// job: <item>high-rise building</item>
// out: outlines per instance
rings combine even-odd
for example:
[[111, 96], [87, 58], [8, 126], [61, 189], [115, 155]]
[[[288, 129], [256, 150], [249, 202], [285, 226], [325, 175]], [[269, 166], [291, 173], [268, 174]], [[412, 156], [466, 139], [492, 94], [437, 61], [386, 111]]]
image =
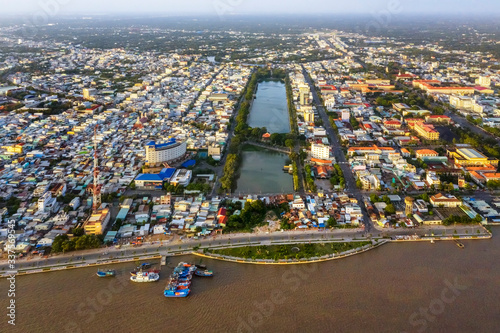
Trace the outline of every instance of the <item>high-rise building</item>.
[[315, 120], [315, 118], [313, 110], [305, 110], [304, 113], [304, 121], [306, 122], [313, 123]]
[[324, 160], [328, 160], [330, 157], [330, 151], [329, 146], [321, 144], [317, 144], [313, 143], [311, 146], [311, 157], [314, 158]]
[[345, 122], [349, 122], [350, 118], [350, 111], [347, 109], [343, 109], [341, 115], [342, 121]]
[[301, 85], [300, 87], [299, 85], [300, 101], [300, 105], [307, 105], [309, 104], [309, 100], [310, 88], [306, 85]]
[[96, 89], [92, 88], [84, 88], [83, 91], [83, 98], [86, 99], [92, 99], [92, 96], [96, 94]]
[[157, 144], [153, 141], [149, 142], [146, 146], [146, 165], [154, 165], [160, 163], [166, 162], [170, 162], [178, 159], [184, 156], [186, 152], [187, 147], [186, 142], [178, 142], [174, 139], [171, 139], [165, 143]]
[[413, 214], [413, 208], [414, 198], [410, 197], [406, 197], [405, 200], [406, 207], [405, 208], [405, 213], [407, 216], [411, 214]]

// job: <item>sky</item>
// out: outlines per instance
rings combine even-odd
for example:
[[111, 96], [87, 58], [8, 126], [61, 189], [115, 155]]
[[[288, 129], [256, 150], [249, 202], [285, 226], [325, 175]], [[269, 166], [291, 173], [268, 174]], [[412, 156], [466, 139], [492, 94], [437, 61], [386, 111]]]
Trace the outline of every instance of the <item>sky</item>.
[[68, 14], [142, 14], [181, 15], [197, 14], [209, 15], [240, 14], [257, 14], [261, 13], [272, 14], [345, 14], [349, 13], [372, 14], [389, 13], [393, 15], [402, 14], [434, 14], [438, 13], [457, 14], [500, 14], [500, 0], [482, 0], [479, 6], [477, 1], [463, 0], [174, 0], [56, 0], [0, 0], [3, 13], [28, 14], [44, 13], [53, 16]]

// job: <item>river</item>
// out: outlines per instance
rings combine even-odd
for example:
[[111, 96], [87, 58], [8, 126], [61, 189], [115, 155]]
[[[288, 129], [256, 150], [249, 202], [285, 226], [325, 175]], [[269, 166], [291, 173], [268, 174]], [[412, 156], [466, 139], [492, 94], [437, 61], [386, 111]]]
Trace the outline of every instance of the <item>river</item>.
[[[116, 265], [117, 278], [96, 278], [96, 268], [88, 268], [18, 277], [16, 288], [17, 319], [15, 329], [7, 327], [5, 314], [0, 325], [0, 332], [157, 332], [439, 332], [497, 332], [500, 324], [500, 261], [500, 236], [490, 240], [464, 241], [465, 249], [460, 249], [452, 242], [389, 244], [353, 257], [316, 264], [285, 266], [269, 266], [231, 263], [189, 256], [170, 258], [167, 265], [163, 267], [160, 283], [134, 284], [127, 279], [134, 263]], [[194, 278], [191, 294], [187, 299], [167, 299], [162, 294], [167, 278], [175, 264], [181, 260], [205, 264], [217, 274], [212, 278]], [[5, 296], [8, 284], [5, 279], [0, 282], [2, 309], [6, 310], [8, 300]]]
[[285, 84], [279, 81], [264, 81], [259, 83], [258, 82], [256, 97], [253, 101], [249, 116], [248, 123], [250, 127], [266, 127], [269, 133], [290, 133], [290, 125]]
[[293, 179], [291, 175], [282, 171], [288, 159], [288, 155], [270, 150], [248, 145], [242, 149], [242, 164], [240, 172], [240, 176], [237, 182], [237, 188], [236, 193], [258, 194], [263, 193], [293, 193]]

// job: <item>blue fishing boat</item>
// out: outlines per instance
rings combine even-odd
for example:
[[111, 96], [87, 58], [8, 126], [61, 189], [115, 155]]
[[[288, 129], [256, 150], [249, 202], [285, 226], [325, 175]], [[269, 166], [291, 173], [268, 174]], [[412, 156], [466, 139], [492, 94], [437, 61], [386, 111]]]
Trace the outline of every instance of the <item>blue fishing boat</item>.
[[115, 271], [113, 270], [108, 270], [104, 271], [98, 270], [96, 274], [99, 277], [114, 277], [115, 275]]
[[174, 270], [170, 278], [168, 285], [165, 287], [164, 294], [165, 297], [187, 297], [190, 292], [191, 279], [196, 270], [196, 266], [189, 264], [181, 262]]
[[190, 289], [180, 289], [174, 288], [172, 289], [165, 289], [164, 294], [165, 297], [186, 297], [189, 295], [190, 291]]
[[213, 277], [213, 271], [206, 270], [202, 271], [200, 270], [196, 270], [194, 274], [197, 276], [202, 277]]

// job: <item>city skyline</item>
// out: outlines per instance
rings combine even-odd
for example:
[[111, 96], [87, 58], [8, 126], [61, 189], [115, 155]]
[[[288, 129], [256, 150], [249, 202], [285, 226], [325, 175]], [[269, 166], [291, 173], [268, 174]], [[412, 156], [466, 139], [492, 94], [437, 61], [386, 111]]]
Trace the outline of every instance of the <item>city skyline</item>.
[[55, 15], [76, 14], [120, 14], [201, 15], [210, 15], [233, 14], [241, 15], [250, 14], [373, 14], [385, 9], [392, 14], [460, 14], [464, 15], [479, 14], [491, 14], [495, 15], [500, 13], [500, 7], [497, 1], [489, 0], [483, 1], [481, 6], [465, 1], [457, 1], [447, 0], [438, 2], [430, 1], [409, 2], [397, 0], [376, 0], [372, 1], [360, 0], [347, 3], [332, 2], [326, 3], [319, 0], [304, 2], [296, 0], [288, 1], [286, 7], [279, 1], [218, 0], [209, 1], [191, 0], [188, 5], [178, 3], [155, 0], [138, 3], [130, 0], [101, 2], [96, 0], [91, 0], [84, 2], [80, 2], [64, 0], [28, 0], [21, 3], [10, 1], [3, 4], [3, 14], [31, 14], [41, 10]]

